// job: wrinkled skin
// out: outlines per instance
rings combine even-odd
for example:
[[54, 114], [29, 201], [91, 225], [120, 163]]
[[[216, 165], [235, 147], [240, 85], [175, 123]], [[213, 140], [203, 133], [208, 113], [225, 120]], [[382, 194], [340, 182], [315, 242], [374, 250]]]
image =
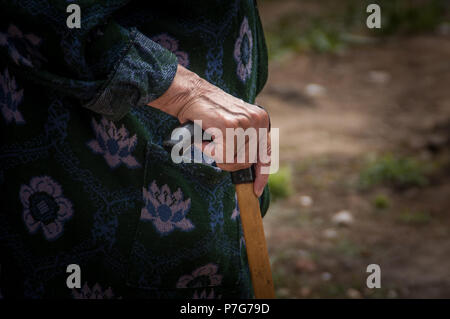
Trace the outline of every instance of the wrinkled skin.
[[[204, 130], [213, 129], [208, 131], [212, 136], [214, 143], [203, 142], [202, 151], [213, 158], [218, 162], [217, 167], [227, 171], [234, 171], [250, 167], [255, 162], [255, 174], [254, 191], [257, 196], [261, 196], [268, 179], [268, 174], [261, 174], [261, 166], [270, 166], [271, 147], [270, 142], [270, 133], [260, 137], [258, 128], [269, 128], [269, 118], [267, 112], [256, 105], [250, 104], [225, 92], [182, 66], [178, 65], [177, 72], [169, 89], [160, 97], [148, 104], [178, 118], [181, 124], [188, 121], [201, 120]], [[268, 158], [260, 158], [259, 151], [254, 155], [258, 158], [249, 158], [249, 143], [257, 143], [246, 138], [244, 146], [237, 148], [235, 138], [234, 149], [226, 149], [226, 128], [245, 128], [256, 128], [258, 141], [263, 140], [263, 144], [267, 149]], [[237, 162], [238, 153], [245, 150], [245, 160], [242, 164]], [[232, 152], [233, 163], [226, 162], [227, 152]], [[222, 139], [214, 139], [221, 132]], [[221, 130], [214, 135], [214, 129]]]

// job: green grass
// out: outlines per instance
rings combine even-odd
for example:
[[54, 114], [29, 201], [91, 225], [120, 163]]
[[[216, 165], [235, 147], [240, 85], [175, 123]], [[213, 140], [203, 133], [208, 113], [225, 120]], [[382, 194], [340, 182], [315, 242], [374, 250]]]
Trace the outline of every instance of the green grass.
[[342, 239], [340, 240], [339, 240], [335, 247], [335, 249], [338, 254], [350, 257], [355, 257], [360, 255], [363, 249], [358, 244], [347, 239]]
[[266, 32], [266, 37], [269, 53], [269, 59], [280, 59], [290, 53], [301, 53], [305, 52], [324, 53], [336, 53], [345, 47], [345, 44], [340, 32], [335, 29], [330, 27], [318, 20], [304, 30], [300, 32], [297, 29], [289, 27], [279, 27], [281, 30], [270, 31]]
[[428, 212], [424, 211], [406, 211], [397, 217], [398, 221], [402, 223], [414, 225], [419, 225], [428, 224], [432, 219], [432, 217]]
[[359, 180], [360, 184], [363, 188], [370, 188], [374, 186], [381, 185], [391, 186], [400, 188], [419, 187], [427, 185], [428, 181], [427, 175], [430, 170], [430, 164], [411, 158], [394, 156], [389, 154], [369, 160], [361, 171]]
[[320, 296], [320, 298], [346, 298], [346, 292], [348, 288], [345, 284], [333, 282], [329, 283], [323, 284], [316, 288], [317, 290], [318, 296]]
[[382, 210], [387, 209], [390, 205], [390, 203], [389, 198], [384, 195], [380, 194], [381, 195], [377, 195], [373, 201], [373, 203], [374, 207], [380, 210]]
[[382, 35], [388, 35], [397, 33], [414, 34], [425, 32], [432, 31], [445, 20], [445, 7], [449, 5], [445, 3], [446, 0], [410, 1], [412, 0], [380, 0], [379, 3], [382, 9], [382, 28], [377, 31], [376, 32]]
[[[292, 53], [302, 53], [306, 52], [319, 53], [337, 53], [351, 45], [367, 43], [378, 37], [388, 36], [398, 34], [415, 34], [432, 31], [449, 19], [450, 5], [448, 0], [380, 0], [375, 2], [381, 6], [381, 29], [367, 29], [366, 20], [369, 15], [366, 11], [367, 6], [375, 1], [369, 0], [339, 0], [342, 4], [338, 6], [325, 3], [319, 12], [290, 12], [280, 16], [277, 20], [269, 25], [265, 25], [266, 38], [270, 59], [280, 60]], [[313, 2], [317, 0], [302, 0], [306, 2]]]
[[281, 167], [278, 172], [269, 176], [268, 183], [272, 200], [275, 201], [279, 199], [287, 198], [289, 196], [293, 193], [293, 187], [291, 178], [292, 174], [290, 167]]
[[[376, 1], [370, 0], [346, 0], [342, 1], [345, 6], [345, 11], [339, 13], [345, 25], [348, 30], [357, 30], [358, 28], [370, 34], [382, 36], [397, 34], [415, 34], [433, 31], [442, 23], [448, 19], [448, 13], [450, 6], [447, 0], [380, 0]], [[379, 5], [381, 9], [381, 28], [369, 30], [365, 28], [364, 24], [369, 14], [365, 12], [367, 7], [370, 3], [375, 3]]]

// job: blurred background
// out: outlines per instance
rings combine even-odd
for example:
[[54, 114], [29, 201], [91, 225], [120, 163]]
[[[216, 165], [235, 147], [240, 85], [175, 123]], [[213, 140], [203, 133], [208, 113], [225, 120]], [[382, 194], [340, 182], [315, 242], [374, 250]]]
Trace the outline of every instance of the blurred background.
[[[277, 296], [286, 298], [450, 298], [450, 19], [450, 1], [446, 0], [264, 0], [258, 2], [269, 51], [269, 81], [257, 101], [271, 111], [272, 127], [280, 127], [280, 151], [281, 171], [270, 177], [269, 184], [272, 194], [272, 204], [264, 220]], [[370, 31], [366, 25], [368, 3], [381, 5], [382, 29]], [[381, 268], [381, 289], [368, 289], [366, 285], [366, 266], [377, 263]]]

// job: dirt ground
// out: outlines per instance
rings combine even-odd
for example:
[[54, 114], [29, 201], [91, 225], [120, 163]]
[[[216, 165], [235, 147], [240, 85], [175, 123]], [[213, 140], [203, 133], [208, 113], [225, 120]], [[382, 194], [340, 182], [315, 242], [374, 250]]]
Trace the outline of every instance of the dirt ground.
[[[378, 43], [349, 48], [338, 54], [298, 54], [282, 61], [271, 61], [268, 82], [257, 101], [271, 112], [272, 127], [280, 128], [280, 164], [291, 167], [294, 192], [287, 199], [279, 200], [272, 204], [264, 221], [278, 298], [450, 298], [450, 167], [449, 163], [450, 127], [450, 36], [426, 34], [418, 36], [386, 38]], [[387, 152], [418, 158], [440, 165], [432, 175], [428, 186], [399, 189], [383, 186], [362, 190], [356, 186], [363, 163], [372, 154], [383, 154]], [[381, 268], [381, 289], [366, 288], [366, 266], [377, 263]], [[354, 221], [346, 226], [340, 226], [333, 222], [333, 215], [342, 210], [349, 211]], [[401, 218], [405, 211], [426, 211], [429, 218], [413, 223]], [[381, 194], [391, 200], [388, 208], [381, 210], [372, 205], [375, 197]], [[262, 21], [270, 22], [274, 9], [271, 1], [268, 6], [261, 6]], [[302, 196], [310, 196], [312, 203], [302, 202]]]

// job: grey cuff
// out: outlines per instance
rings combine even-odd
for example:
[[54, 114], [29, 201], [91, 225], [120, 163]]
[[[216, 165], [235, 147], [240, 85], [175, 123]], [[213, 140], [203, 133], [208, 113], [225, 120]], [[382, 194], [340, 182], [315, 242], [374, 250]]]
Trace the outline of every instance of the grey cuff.
[[162, 95], [170, 86], [175, 76], [178, 64], [176, 56], [171, 52], [145, 36], [141, 33], [134, 29], [130, 33], [130, 40], [115, 68], [109, 75], [107, 80], [95, 98], [83, 106], [104, 115], [111, 120], [118, 120], [128, 113], [132, 107], [145, 105]]

